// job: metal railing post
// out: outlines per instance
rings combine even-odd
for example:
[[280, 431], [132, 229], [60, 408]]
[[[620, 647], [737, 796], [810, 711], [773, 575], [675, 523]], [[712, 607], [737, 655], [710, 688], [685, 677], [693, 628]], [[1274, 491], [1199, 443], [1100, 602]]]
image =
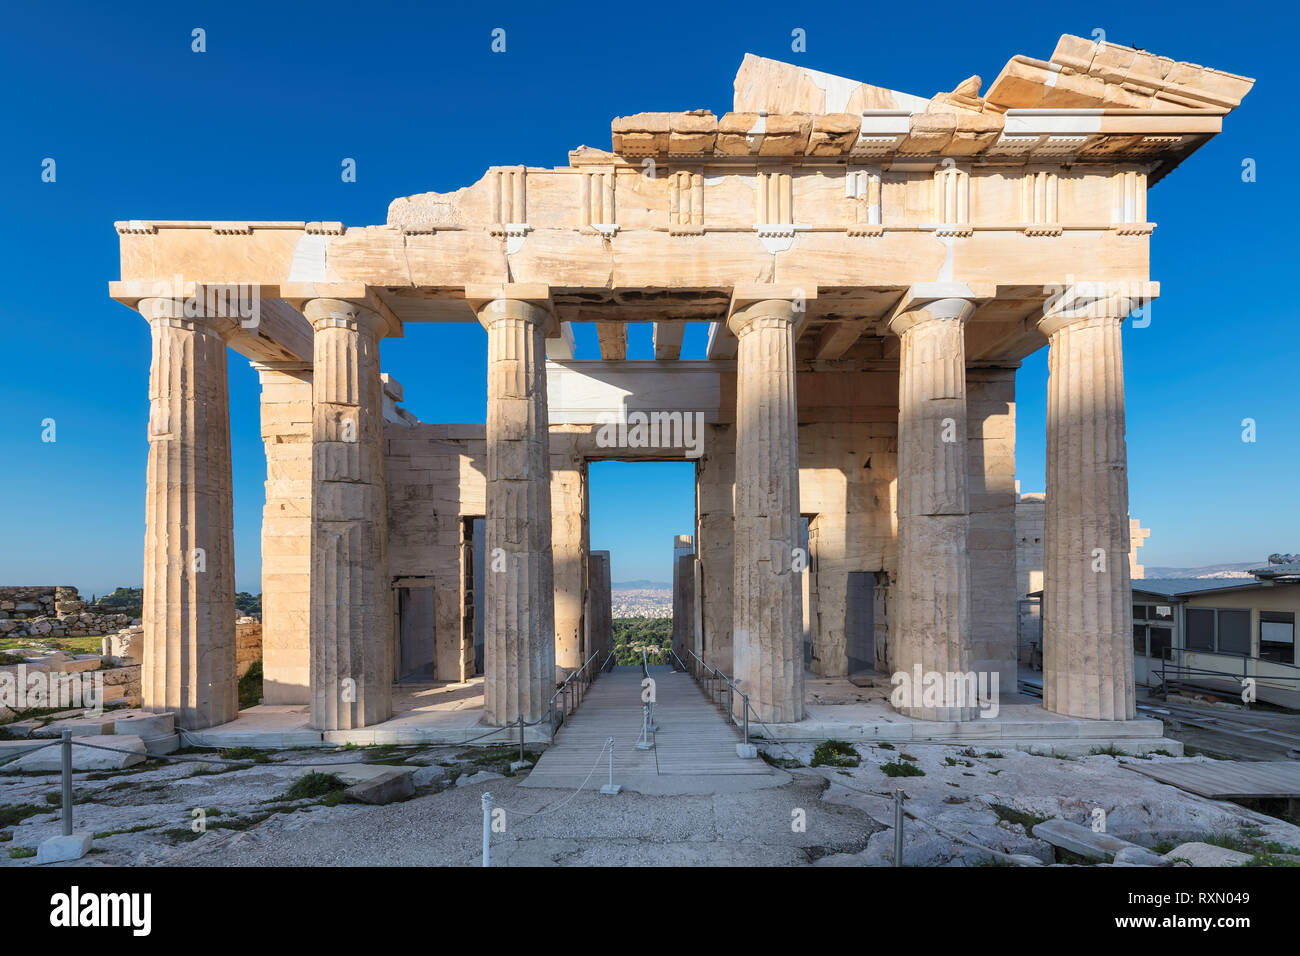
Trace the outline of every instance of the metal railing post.
[[490, 844], [491, 818], [493, 802], [490, 792], [485, 791], [480, 799], [483, 813], [482, 836], [482, 867], [488, 867], [490, 863]]
[[749, 743], [749, 703], [747, 695], [742, 695], [744, 713], [744, 742], [747, 746]]
[[71, 729], [63, 729], [61, 747], [62, 779], [62, 835], [69, 838], [72, 834], [72, 780]]
[[904, 819], [903, 800], [903, 792], [901, 788], [896, 788], [895, 793], [894, 820], [894, 857], [893, 866], [902, 867], [903, 849], [903, 823]]

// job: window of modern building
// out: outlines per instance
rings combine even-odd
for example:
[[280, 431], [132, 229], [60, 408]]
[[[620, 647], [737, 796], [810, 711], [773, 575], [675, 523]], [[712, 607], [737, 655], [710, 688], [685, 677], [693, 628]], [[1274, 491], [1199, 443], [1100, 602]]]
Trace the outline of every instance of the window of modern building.
[[1172, 605], [1155, 605], [1133, 604], [1133, 643], [1135, 655], [1148, 656], [1154, 659], [1168, 659], [1173, 637], [1172, 623], [1174, 618]]
[[1242, 609], [1187, 608], [1185, 614], [1185, 646], [1188, 650], [1233, 655], [1249, 655], [1252, 649], [1251, 632], [1251, 610]]
[[1199, 608], [1187, 608], [1185, 614], [1185, 646], [1188, 650], [1213, 652], [1215, 648], [1214, 632], [1215, 628], [1215, 609]]
[[1293, 612], [1260, 611], [1260, 647], [1259, 656], [1264, 659], [1291, 664], [1296, 664], [1295, 617]]
[[1218, 651], [1223, 654], [1246, 655], [1251, 654], [1251, 612], [1247, 609], [1219, 609], [1218, 614]]

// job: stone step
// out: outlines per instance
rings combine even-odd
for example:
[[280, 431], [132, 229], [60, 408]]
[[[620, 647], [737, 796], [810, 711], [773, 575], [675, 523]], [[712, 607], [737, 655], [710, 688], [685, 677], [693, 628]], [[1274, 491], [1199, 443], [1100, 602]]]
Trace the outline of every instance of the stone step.
[[[113, 747], [113, 752], [79, 745], [76, 741], [92, 742], [85, 738], [75, 738], [71, 750], [73, 771], [90, 770], [121, 769], [143, 762], [147, 749], [141, 737], [131, 735], [97, 736], [93, 741], [96, 747]], [[12, 763], [5, 765], [5, 769], [35, 772], [58, 772], [62, 769], [61, 746], [55, 745], [24, 755]]]
[[1111, 862], [1119, 851], [1137, 847], [1136, 845], [1104, 833], [1095, 832], [1087, 827], [1057, 818], [1037, 824], [1032, 831], [1032, 835], [1053, 845], [1084, 857]]
[[143, 738], [148, 752], [157, 755], [173, 753], [182, 746], [180, 733], [173, 733], [169, 735]]

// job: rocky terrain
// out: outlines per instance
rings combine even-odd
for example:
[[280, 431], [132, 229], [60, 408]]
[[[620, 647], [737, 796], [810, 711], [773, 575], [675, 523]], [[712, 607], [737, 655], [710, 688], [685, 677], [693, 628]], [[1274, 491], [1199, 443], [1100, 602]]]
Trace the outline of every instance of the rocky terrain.
[[[1105, 832], [1152, 851], [1128, 856], [1149, 864], [1182, 865], [1206, 859], [1184, 844], [1201, 843], [1235, 862], [1290, 866], [1300, 859], [1300, 827], [1229, 803], [1200, 799], [1124, 768], [1137, 758], [1100, 754], [1071, 760], [970, 747], [770, 746], [768, 758], [790, 769], [793, 780], [785, 786], [739, 794], [660, 797], [629, 793], [607, 798], [590, 786], [579, 793], [518, 787], [515, 747], [342, 748], [333, 750], [177, 752], [183, 762], [141, 764], [118, 772], [76, 773], [74, 827], [95, 834], [94, 847], [80, 865], [478, 865], [481, 839], [481, 795], [488, 789], [504, 815], [492, 842], [494, 864], [743, 865], [891, 865], [894, 789], [906, 792], [905, 864], [915, 866], [1087, 863], [1032, 835], [1035, 825], [1052, 817], [1090, 827], [1098, 807], [1105, 813]], [[34, 866], [31, 851], [46, 837], [59, 833], [56, 773], [0, 774], [0, 865]], [[411, 775], [409, 797], [380, 807], [355, 802], [347, 782], [393, 770]]]

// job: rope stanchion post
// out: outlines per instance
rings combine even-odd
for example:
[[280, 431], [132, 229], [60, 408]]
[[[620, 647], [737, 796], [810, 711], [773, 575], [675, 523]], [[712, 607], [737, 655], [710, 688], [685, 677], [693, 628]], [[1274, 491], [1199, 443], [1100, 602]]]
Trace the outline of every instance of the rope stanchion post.
[[903, 827], [904, 815], [903, 802], [904, 796], [902, 788], [896, 788], [894, 795], [894, 852], [893, 867], [899, 867], [903, 866]]
[[72, 836], [73, 829], [72, 820], [72, 758], [71, 749], [72, 745], [71, 730], [66, 728], [62, 731], [61, 748], [62, 792], [62, 836], [67, 837]]
[[621, 792], [621, 785], [614, 784], [613, 774], [614, 752], [614, 739], [612, 736], [608, 739], [609, 757], [609, 782], [600, 788], [601, 793], [607, 795], [616, 795]]
[[490, 864], [490, 840], [493, 800], [490, 792], [486, 791], [482, 795], [481, 799], [482, 813], [482, 866], [487, 868]]
[[643, 705], [643, 715], [642, 738], [635, 745], [638, 750], [647, 750], [654, 749], [655, 744], [648, 739], [649, 717], [649, 704]]

